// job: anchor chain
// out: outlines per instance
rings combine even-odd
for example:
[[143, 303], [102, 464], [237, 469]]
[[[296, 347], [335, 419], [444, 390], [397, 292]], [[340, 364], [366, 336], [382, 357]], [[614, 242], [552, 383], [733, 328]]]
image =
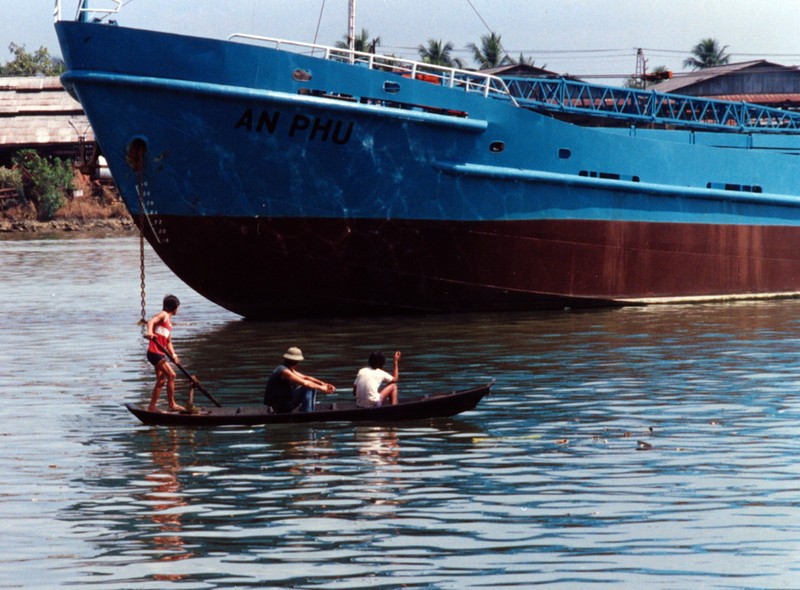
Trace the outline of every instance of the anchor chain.
[[144, 188], [143, 175], [143, 166], [139, 173], [138, 185], [139, 199], [139, 226], [140, 262], [140, 291], [141, 317], [139, 323], [142, 326], [146, 325], [146, 290], [145, 283], [146, 279], [145, 266], [145, 248], [144, 225], [144, 203], [143, 192]]
[[146, 313], [146, 295], [145, 248], [144, 223], [145, 219], [144, 196], [144, 167], [146, 147], [146, 143], [140, 139], [136, 139], [130, 143], [127, 150], [126, 159], [128, 164], [137, 174], [138, 183], [137, 186], [139, 210], [140, 290], [141, 317], [138, 323], [142, 326], [146, 325], [147, 318]]

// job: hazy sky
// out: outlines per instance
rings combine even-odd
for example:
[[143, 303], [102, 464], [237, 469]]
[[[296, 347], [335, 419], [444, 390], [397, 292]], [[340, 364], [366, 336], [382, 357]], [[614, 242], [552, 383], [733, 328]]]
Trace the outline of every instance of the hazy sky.
[[[366, 28], [372, 37], [380, 37], [382, 51], [405, 57], [417, 57], [416, 47], [431, 38], [452, 42], [459, 56], [472, 66], [471, 58], [464, 48], [491, 30], [498, 32], [508, 53], [517, 58], [521, 52], [535, 59], [535, 64], [555, 71], [577, 75], [613, 74], [627, 77], [636, 70], [636, 48], [643, 47], [649, 70], [662, 65], [677, 72], [693, 46], [704, 38], [714, 38], [727, 47], [733, 62], [764, 58], [787, 65], [800, 64], [800, 0], [357, 0], [357, 29]], [[347, 26], [347, 0], [130, 0], [116, 18], [120, 25], [155, 29], [222, 38], [235, 31], [313, 42], [319, 23], [318, 44], [333, 44], [344, 36]], [[12, 58], [6, 47], [13, 42], [31, 51], [45, 45], [53, 55], [61, 55], [53, 29], [53, 0], [0, 0], [0, 64]], [[62, 0], [64, 17], [73, 18], [78, 0]], [[94, 6], [114, 5], [110, 0], [92, 0]]]

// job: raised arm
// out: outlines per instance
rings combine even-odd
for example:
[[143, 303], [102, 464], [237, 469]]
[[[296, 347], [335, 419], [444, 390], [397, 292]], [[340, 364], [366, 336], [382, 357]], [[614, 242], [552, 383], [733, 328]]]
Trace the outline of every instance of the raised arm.
[[401, 352], [397, 350], [394, 354], [394, 362], [393, 381], [396, 382], [399, 380], [399, 363], [401, 356]]

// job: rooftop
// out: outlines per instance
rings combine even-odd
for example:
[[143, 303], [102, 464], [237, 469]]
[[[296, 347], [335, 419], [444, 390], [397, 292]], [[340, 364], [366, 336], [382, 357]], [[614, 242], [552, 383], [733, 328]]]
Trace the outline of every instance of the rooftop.
[[0, 77], [0, 147], [33, 147], [44, 144], [52, 144], [77, 143], [82, 137], [85, 141], [94, 142], [94, 135], [80, 104], [69, 95], [62, 86], [58, 77]]

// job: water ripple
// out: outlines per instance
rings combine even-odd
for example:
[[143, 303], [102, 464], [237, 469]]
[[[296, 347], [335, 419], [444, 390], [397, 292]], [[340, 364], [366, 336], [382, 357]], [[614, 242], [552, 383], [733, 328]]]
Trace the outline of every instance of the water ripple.
[[135, 239], [77, 237], [69, 240], [0, 240], [0, 300], [7, 306], [0, 322], [10, 371], [0, 372], [6, 418], [0, 423], [0, 517], [3, 523], [0, 587], [183, 588], [530, 588], [580, 588], [603, 584], [621, 588], [794, 588], [798, 579], [800, 471], [796, 448], [800, 407], [796, 402], [799, 301], [554, 313], [431, 317], [419, 322], [377, 317], [368, 322], [243, 322], [190, 292], [148, 252], [150, 310], [166, 292], [178, 292], [184, 304], [176, 320], [176, 346], [189, 367], [201, 368], [204, 384], [228, 404], [253, 403], [278, 355], [301, 334], [309, 371], [334, 381], [346, 397], [355, 371], [373, 348], [404, 350], [401, 392], [444, 390], [497, 378], [493, 394], [475, 411], [455, 419], [390, 426], [282, 426], [267, 428], [170, 429], [139, 426], [120, 404], [147, 399], [152, 378], [138, 330], [138, 257]]

